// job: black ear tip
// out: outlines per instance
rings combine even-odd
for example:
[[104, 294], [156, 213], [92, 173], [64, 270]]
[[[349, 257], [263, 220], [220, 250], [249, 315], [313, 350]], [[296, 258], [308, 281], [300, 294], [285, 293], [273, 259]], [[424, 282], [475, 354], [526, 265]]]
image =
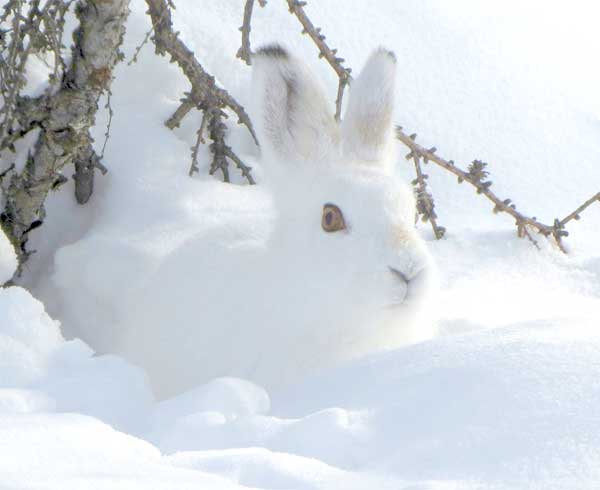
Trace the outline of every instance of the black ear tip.
[[261, 47], [257, 50], [255, 55], [270, 57], [272, 58], [287, 59], [289, 58], [289, 54], [281, 45], [276, 43], [272, 43]]
[[389, 50], [382, 46], [380, 46], [377, 51], [379, 53], [388, 57], [395, 63], [397, 60], [395, 53], [393, 51]]

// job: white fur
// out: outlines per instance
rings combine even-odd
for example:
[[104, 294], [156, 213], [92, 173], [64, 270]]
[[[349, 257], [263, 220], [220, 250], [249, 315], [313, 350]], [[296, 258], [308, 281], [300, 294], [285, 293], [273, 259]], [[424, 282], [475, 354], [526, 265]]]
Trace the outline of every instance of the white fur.
[[295, 159], [319, 160], [338, 144], [339, 138], [338, 130], [319, 82], [304, 64], [290, 58], [267, 56], [254, 56], [253, 87], [257, 104], [253, 111], [257, 133], [260, 137], [264, 156]]
[[[96, 317], [77, 320], [106, 334], [109, 325], [117, 338], [105, 345], [146, 368], [160, 397], [170, 395], [219, 376], [239, 376], [271, 388], [286, 385], [311, 372], [373, 352], [431, 336], [433, 323], [422, 318], [433, 273], [432, 261], [414, 227], [415, 205], [411, 190], [392, 170], [392, 111], [395, 63], [388, 53], [377, 50], [352, 86], [348, 108], [341, 129], [334, 119], [320, 84], [302, 62], [292, 56], [258, 54], [253, 60], [255, 109], [252, 114], [261, 144], [264, 179], [255, 187], [235, 187], [214, 183], [197, 191], [205, 203], [220, 208], [219, 219], [211, 229], [185, 230], [185, 239], [174, 238], [172, 249], [152, 267], [133, 264], [127, 249], [120, 252], [127, 286], [125, 308], [108, 310], [105, 322]], [[348, 229], [326, 234], [321, 227], [323, 204], [332, 202], [343, 211]], [[87, 293], [79, 300], [97, 304], [113, 304], [105, 297], [121, 287], [121, 283], [81, 287], [82, 291], [100, 291], [95, 297]], [[59, 272], [76, 261], [77, 250], [72, 249], [57, 266]], [[234, 212], [224, 213], [229, 200], [241, 203]], [[390, 267], [412, 280], [410, 287]], [[88, 268], [99, 262], [95, 259], [84, 262]], [[150, 255], [157, 253], [148, 246], [143, 249]], [[123, 246], [107, 242], [106, 248]], [[84, 272], [80, 277], [98, 277]], [[212, 208], [197, 211], [210, 214]]]
[[380, 49], [371, 55], [360, 75], [352, 83], [349, 101], [342, 125], [344, 154], [350, 158], [357, 159], [367, 162], [381, 163], [389, 156], [392, 132], [392, 119], [394, 103], [395, 76], [396, 64], [394, 55], [384, 49]]

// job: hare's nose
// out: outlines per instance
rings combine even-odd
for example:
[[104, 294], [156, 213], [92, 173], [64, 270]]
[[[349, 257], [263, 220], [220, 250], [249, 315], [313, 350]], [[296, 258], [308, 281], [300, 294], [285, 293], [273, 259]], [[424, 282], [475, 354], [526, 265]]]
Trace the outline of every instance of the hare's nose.
[[393, 267], [389, 266], [389, 269], [395, 277], [396, 276], [399, 280], [403, 281], [406, 286], [407, 290], [405, 297], [405, 301], [410, 300], [416, 298], [425, 286], [427, 271], [426, 273], [425, 267], [411, 277], [409, 279], [406, 274], [399, 270]]
[[404, 283], [408, 285], [410, 281], [404, 273], [397, 269], [393, 267], [389, 266], [389, 270], [399, 279], [403, 281]]

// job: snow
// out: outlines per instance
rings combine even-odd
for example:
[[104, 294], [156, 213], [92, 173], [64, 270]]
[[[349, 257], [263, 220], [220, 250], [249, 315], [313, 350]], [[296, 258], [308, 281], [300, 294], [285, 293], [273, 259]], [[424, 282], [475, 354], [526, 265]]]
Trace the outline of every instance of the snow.
[[[0, 488], [270, 488], [389, 488], [432, 489], [597, 488], [600, 481], [600, 336], [597, 329], [600, 310], [600, 205], [589, 208], [578, 222], [569, 223], [568, 256], [542, 238], [539, 249], [515, 236], [512, 220], [492, 215], [490, 203], [431, 164], [426, 168], [447, 238], [435, 242], [427, 225], [418, 225], [439, 270], [440, 292], [426, 309], [439, 321], [421, 323], [423, 342], [397, 347], [410, 339], [362, 336], [360, 354], [348, 355], [329, 338], [326, 350], [309, 351], [310, 342], [280, 351], [281, 342], [314, 319], [316, 290], [333, 302], [349, 327], [375, 327], [373, 309], [357, 310], [367, 296], [346, 297], [334, 287], [322, 242], [292, 226], [269, 243], [274, 227], [300, 203], [322, 199], [318, 191], [303, 196], [300, 172], [274, 186], [276, 169], [261, 161], [245, 129], [231, 126], [230, 143], [254, 168], [257, 187], [225, 185], [206, 175], [208, 152], [202, 148], [200, 176], [186, 176], [199, 116], [189, 115], [174, 133], [162, 126], [189, 87], [177, 69], [145, 46], [136, 65], [117, 67], [112, 100], [115, 113], [106, 154], [110, 174], [98, 178], [91, 204], [80, 208], [72, 202], [72, 182], [50, 197], [45, 224], [32, 233], [31, 244], [38, 251], [28, 263], [23, 286], [0, 289]], [[489, 161], [494, 190], [545, 222], [564, 215], [595, 192], [600, 181], [600, 71], [595, 60], [597, 6], [583, 0], [569, 3], [512, 0], [493, 6], [471, 0], [448, 3], [435, 0], [384, 1], [371, 4], [337, 1], [308, 3], [307, 12], [357, 73], [373, 49], [380, 44], [395, 50], [398, 60], [395, 121], [464, 167], [476, 157]], [[250, 70], [234, 56], [239, 46], [240, 2], [181, 2], [174, 14], [177, 29], [205, 66], [242, 104], [250, 106]], [[254, 46], [278, 39], [301, 57], [324, 82], [328, 100], [335, 100], [336, 80], [284, 6], [272, 1], [257, 10], [251, 38]], [[252, 357], [269, 360], [285, 378], [291, 365], [308, 367], [278, 388], [241, 372]], [[132, 2], [124, 50], [129, 60], [149, 27], [142, 0]], [[14, 249], [0, 232], [0, 279], [9, 280], [16, 266]], [[361, 195], [365, 216], [384, 199], [377, 176], [363, 178], [374, 191]], [[369, 263], [352, 257], [368, 243], [365, 237], [343, 257], [345, 273]], [[273, 303], [277, 309], [259, 325], [243, 321]], [[406, 182], [413, 178], [400, 146], [398, 171]], [[102, 114], [94, 131], [97, 145], [102, 145], [107, 116]], [[276, 281], [286, 252], [303, 250]], [[213, 330], [225, 318], [232, 320], [226, 331]], [[189, 334], [212, 331], [214, 339]], [[345, 180], [329, 179], [331, 189]]]
[[11, 279], [17, 267], [17, 257], [14, 248], [2, 230], [0, 230], [0, 283], [4, 284], [6, 282]]

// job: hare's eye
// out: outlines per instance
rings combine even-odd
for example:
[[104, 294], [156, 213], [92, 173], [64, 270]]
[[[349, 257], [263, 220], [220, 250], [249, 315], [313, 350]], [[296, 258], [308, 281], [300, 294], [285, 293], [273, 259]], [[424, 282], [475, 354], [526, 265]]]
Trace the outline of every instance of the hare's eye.
[[339, 207], [330, 203], [326, 203], [323, 207], [322, 221], [321, 224], [324, 231], [329, 232], [333, 232], [345, 229], [346, 226], [343, 215]]

